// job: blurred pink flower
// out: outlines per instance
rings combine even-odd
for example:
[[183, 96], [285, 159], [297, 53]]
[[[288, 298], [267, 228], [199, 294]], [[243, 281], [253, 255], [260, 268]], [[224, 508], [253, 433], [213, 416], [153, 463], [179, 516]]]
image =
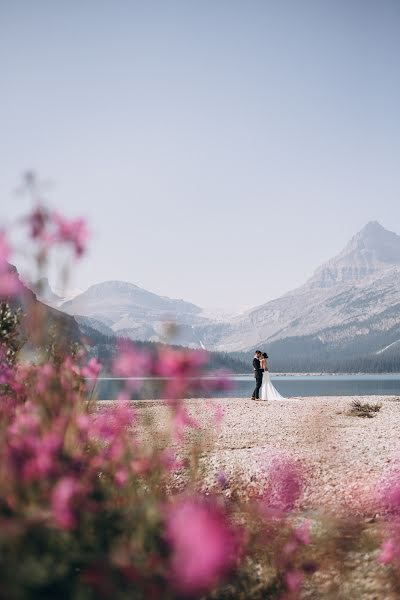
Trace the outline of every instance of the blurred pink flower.
[[161, 452], [160, 456], [160, 460], [161, 464], [168, 472], [172, 472], [177, 471], [183, 467], [185, 463], [182, 459], [178, 458], [175, 451], [171, 448], [166, 448]]
[[395, 543], [393, 539], [390, 539], [383, 542], [381, 552], [378, 558], [379, 562], [386, 565], [392, 563], [395, 558], [399, 558], [400, 554], [400, 550], [399, 545]]
[[31, 402], [27, 402], [18, 409], [13, 420], [8, 429], [8, 432], [10, 436], [10, 443], [30, 433], [36, 433], [39, 431], [40, 419], [38, 409]]
[[42, 206], [38, 205], [33, 210], [27, 218], [28, 223], [30, 228], [30, 234], [32, 239], [36, 239], [41, 238], [46, 241], [46, 235], [45, 230], [46, 224], [48, 220], [48, 214]]
[[167, 515], [166, 536], [172, 550], [170, 577], [174, 585], [180, 593], [189, 596], [201, 594], [213, 588], [234, 565], [238, 552], [238, 538], [228, 521], [227, 516], [214, 506], [197, 500], [187, 499], [179, 502], [170, 508]]
[[203, 381], [203, 385], [206, 391], [210, 392], [227, 391], [231, 391], [234, 387], [234, 382], [229, 372], [224, 370], [219, 370], [207, 374], [209, 375]]
[[55, 370], [52, 364], [46, 363], [43, 365], [38, 367], [36, 372], [37, 374], [37, 379], [36, 386], [37, 392], [41, 394], [45, 392], [51, 380], [55, 374]]
[[0, 273], [0, 297], [12, 297], [18, 295], [22, 288], [21, 284], [16, 274], [10, 272], [8, 273]]
[[90, 435], [93, 437], [108, 441], [118, 440], [123, 431], [125, 430], [133, 424], [136, 418], [136, 412], [130, 405], [128, 402], [118, 402], [113, 406], [99, 411], [93, 416], [90, 428]]
[[119, 345], [118, 350], [119, 352], [113, 364], [113, 375], [121, 377], [139, 377], [148, 375], [149, 371], [151, 368], [151, 356], [147, 351], [139, 350], [132, 343], [124, 342]]
[[115, 481], [117, 485], [117, 486], [122, 487], [126, 484], [129, 479], [129, 473], [127, 469], [122, 467], [116, 471], [115, 476]]
[[304, 574], [298, 570], [293, 570], [287, 572], [285, 576], [287, 588], [291, 593], [295, 593], [299, 592], [304, 578]]
[[207, 361], [207, 354], [203, 351], [199, 350], [199, 351], [175, 350], [170, 348], [163, 348], [159, 353], [159, 355], [156, 367], [157, 374], [162, 377], [194, 377], [199, 375], [199, 369], [205, 365]]
[[96, 381], [102, 369], [102, 365], [95, 357], [91, 358], [87, 365], [81, 369], [81, 373], [83, 377]]
[[275, 507], [281, 510], [286, 511], [291, 510], [301, 494], [304, 482], [304, 476], [300, 465], [292, 460], [285, 458], [277, 458], [272, 463], [268, 475], [268, 481], [263, 496], [263, 501], [271, 507]]
[[382, 500], [385, 510], [393, 514], [400, 514], [400, 474], [397, 470], [390, 478], [383, 487]]
[[81, 257], [85, 251], [89, 235], [86, 222], [84, 219], [80, 218], [73, 220], [68, 220], [57, 213], [54, 213], [52, 217], [56, 227], [56, 231], [52, 239], [53, 242], [60, 243], [68, 243], [72, 245], [77, 257]]
[[180, 404], [176, 407], [175, 407], [172, 421], [173, 427], [173, 435], [177, 441], [182, 441], [185, 429], [188, 428], [199, 429], [200, 427], [199, 422], [190, 415], [186, 407]]
[[51, 501], [52, 509], [54, 518], [59, 527], [63, 529], [71, 529], [76, 526], [77, 522], [76, 513], [73, 504], [74, 499], [81, 489], [79, 484], [76, 479], [70, 476], [66, 476], [59, 480], [52, 492]]
[[170, 401], [174, 401], [178, 399], [182, 399], [188, 396], [189, 389], [190, 383], [186, 378], [180, 377], [173, 377], [165, 383], [163, 391], [163, 397]]
[[283, 551], [286, 556], [289, 556], [295, 553], [302, 546], [311, 544], [311, 537], [310, 532], [311, 524], [309, 521], [305, 521], [299, 526], [293, 530], [291, 538], [284, 546]]
[[223, 489], [226, 489], [228, 486], [229, 488], [229, 481], [226, 475], [223, 471], [219, 471], [219, 472], [217, 475], [217, 482], [219, 486]]
[[223, 420], [225, 413], [225, 411], [221, 404], [217, 403], [213, 400], [208, 398], [205, 402], [206, 407], [212, 411], [213, 413], [215, 425], [218, 427], [220, 426]]
[[307, 520], [306, 520], [294, 530], [294, 536], [295, 538], [300, 544], [305, 545], [309, 545], [311, 542], [311, 521]]

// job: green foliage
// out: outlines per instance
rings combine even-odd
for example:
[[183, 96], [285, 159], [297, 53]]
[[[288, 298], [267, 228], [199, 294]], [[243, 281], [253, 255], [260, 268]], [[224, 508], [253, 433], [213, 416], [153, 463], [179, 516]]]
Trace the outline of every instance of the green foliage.
[[13, 309], [8, 302], [0, 302], [0, 344], [3, 355], [3, 357], [9, 366], [13, 365], [16, 360], [18, 352], [23, 342], [23, 338], [19, 328], [22, 314], [22, 310], [19, 308]]

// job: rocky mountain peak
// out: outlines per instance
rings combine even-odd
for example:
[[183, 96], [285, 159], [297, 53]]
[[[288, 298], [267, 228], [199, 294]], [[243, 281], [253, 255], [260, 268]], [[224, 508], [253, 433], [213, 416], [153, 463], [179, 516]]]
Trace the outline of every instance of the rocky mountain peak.
[[180, 313], [196, 314], [201, 312], [200, 308], [189, 302], [158, 295], [129, 282], [117, 281], [112, 280], [92, 285], [84, 292], [73, 299], [64, 303], [61, 308], [71, 314], [76, 314], [86, 316], [113, 315], [117, 314], [121, 317], [127, 315], [144, 318], [144, 315], [156, 314], [162, 317], [162, 315]]
[[340, 253], [317, 269], [311, 279], [306, 283], [309, 288], [328, 288], [339, 284], [356, 282], [393, 266], [400, 266], [400, 236], [386, 229], [376, 221], [371, 221], [364, 226], [350, 241]]
[[400, 264], [400, 236], [386, 229], [376, 221], [373, 221], [368, 223], [359, 233], [354, 236], [345, 249], [349, 251], [357, 250], [361, 253], [371, 252], [376, 260], [392, 265], [396, 265]]

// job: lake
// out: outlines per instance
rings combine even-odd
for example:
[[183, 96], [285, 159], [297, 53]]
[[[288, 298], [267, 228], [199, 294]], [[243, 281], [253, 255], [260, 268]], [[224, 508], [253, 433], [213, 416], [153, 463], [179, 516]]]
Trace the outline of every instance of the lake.
[[[319, 396], [348, 396], [381, 395], [400, 396], [400, 373], [392, 374], [323, 375], [271, 375], [271, 379], [278, 390], [284, 397]], [[250, 397], [254, 387], [254, 379], [251, 375], [232, 376], [234, 390], [212, 394], [216, 397]], [[123, 386], [126, 380], [119, 378], [107, 378], [99, 378], [95, 388], [95, 393], [99, 399], [114, 399], [118, 392]], [[147, 378], [140, 381], [144, 384], [136, 398], [144, 399], [159, 398], [163, 380]]]

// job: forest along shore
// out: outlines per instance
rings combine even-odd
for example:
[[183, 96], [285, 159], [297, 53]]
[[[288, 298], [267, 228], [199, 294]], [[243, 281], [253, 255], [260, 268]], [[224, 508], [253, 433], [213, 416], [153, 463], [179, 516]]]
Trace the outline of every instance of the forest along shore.
[[[400, 402], [397, 397], [379, 396], [365, 397], [335, 397], [329, 396], [284, 400], [271, 403], [237, 398], [206, 400], [186, 400], [186, 406], [203, 431], [202, 459], [207, 475], [206, 480], [211, 489], [220, 473], [224, 474], [228, 495], [230, 482], [239, 476], [244, 486], [255, 491], [267, 481], [269, 467], [276, 460], [294, 459], [302, 468], [307, 482], [299, 508], [306, 510], [347, 508], [355, 512], [368, 512], [381, 484], [400, 463]], [[169, 422], [169, 409], [163, 401], [134, 402], [138, 410], [137, 434], [146, 437], [148, 431], [143, 424], [149, 417], [161, 446], [166, 439], [163, 434]], [[352, 409], [354, 401], [380, 407], [378, 411], [364, 417], [357, 416]], [[109, 407], [113, 402], [105, 401], [98, 404]], [[221, 420], [215, 424], [216, 407]], [[192, 430], [191, 435], [198, 435], [198, 430]]]

